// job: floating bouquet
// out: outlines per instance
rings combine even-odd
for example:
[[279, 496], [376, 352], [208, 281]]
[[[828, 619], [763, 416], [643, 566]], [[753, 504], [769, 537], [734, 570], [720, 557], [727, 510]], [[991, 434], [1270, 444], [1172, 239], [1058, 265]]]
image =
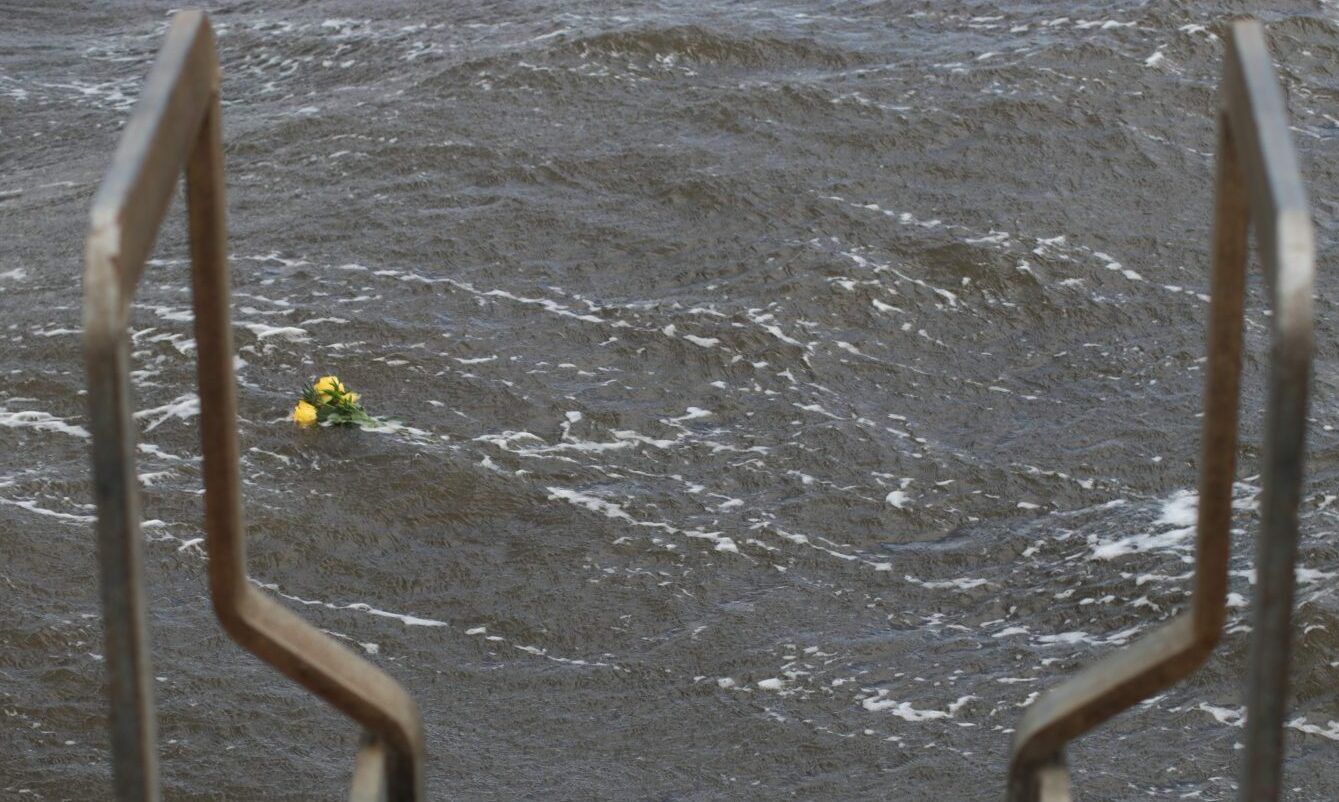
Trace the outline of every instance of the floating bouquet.
[[312, 383], [304, 384], [301, 397], [292, 411], [292, 419], [300, 426], [311, 426], [317, 424], [379, 426], [380, 422], [368, 414], [358, 403], [361, 395], [349, 391], [335, 375], [327, 375]]

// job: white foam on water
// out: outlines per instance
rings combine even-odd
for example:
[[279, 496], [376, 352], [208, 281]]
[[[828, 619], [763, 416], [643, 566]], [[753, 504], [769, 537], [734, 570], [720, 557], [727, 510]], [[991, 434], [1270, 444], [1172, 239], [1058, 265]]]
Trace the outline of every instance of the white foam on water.
[[38, 506], [37, 501], [29, 500], [0, 498], [0, 503], [21, 508], [40, 515], [83, 524], [96, 522], [97, 518], [93, 515], [85, 515], [69, 513], [49, 509]]
[[1082, 643], [1091, 641], [1091, 637], [1087, 632], [1081, 631], [1072, 631], [1068, 632], [1041, 636], [1035, 639], [1037, 642], [1043, 644], [1071, 644]]
[[1103, 646], [1122, 645], [1128, 642], [1144, 628], [1141, 626], [1136, 626], [1103, 636], [1095, 636], [1083, 631], [1075, 631], [1039, 636], [1033, 640], [1037, 645], [1070, 645], [1083, 644], [1095, 646]]
[[271, 326], [266, 324], [246, 321], [237, 321], [237, 325], [247, 329], [254, 333], [258, 339], [264, 340], [273, 337], [280, 337], [291, 342], [302, 343], [310, 341], [309, 332], [305, 329], [294, 326]]
[[1297, 584], [1302, 585], [1329, 580], [1339, 575], [1339, 573], [1333, 572], [1329, 572], [1300, 565], [1295, 567], [1295, 576]]
[[[148, 308], [155, 313], [155, 315], [161, 319], [173, 322], [194, 322], [194, 317], [193, 311], [189, 308], [176, 308], [165, 306], [149, 306]], [[154, 329], [150, 329], [146, 331], [151, 331]]]
[[925, 580], [909, 575], [904, 575], [903, 579], [911, 583], [929, 589], [953, 589], [961, 591], [965, 591], [993, 583], [983, 578], [963, 577], [945, 580]]
[[593, 453], [598, 453], [630, 449], [634, 447], [638, 441], [632, 437], [620, 440], [603, 442], [596, 441], [578, 440], [522, 450], [513, 452], [526, 456], [532, 456], [550, 454], [567, 451]]
[[1085, 30], [1092, 28], [1099, 27], [1103, 30], [1107, 30], [1115, 28], [1133, 28], [1137, 26], [1137, 22], [1125, 22], [1109, 19], [1105, 20], [1076, 20], [1073, 24], [1074, 29]]
[[1093, 559], [1107, 560], [1131, 554], [1153, 551], [1185, 550], [1193, 546], [1193, 536], [1195, 531], [1192, 526], [1155, 534], [1151, 533], [1134, 535], [1097, 545], [1092, 552]]
[[146, 487], [152, 487], [161, 479], [174, 475], [175, 472], [171, 470], [147, 472], [138, 472], [138, 478], [141, 484]]
[[1323, 727], [1309, 723], [1305, 717], [1298, 717], [1286, 723], [1286, 727], [1305, 733], [1319, 736], [1334, 741], [1339, 741], [1339, 721], [1332, 720], [1328, 721], [1327, 726]]
[[[1194, 491], [1182, 489], [1175, 492], [1163, 501], [1159, 516], [1151, 525], [1152, 530], [1110, 540], [1104, 541], [1095, 536], [1088, 539], [1093, 548], [1091, 558], [1101, 560], [1108, 560], [1131, 554], [1147, 552], [1168, 552], [1184, 558], [1193, 547], [1197, 519], [1198, 495]], [[1234, 487], [1237, 495], [1232, 505], [1238, 509], [1251, 509], [1256, 502], [1253, 486], [1240, 482]]]
[[404, 613], [399, 613], [378, 609], [366, 603], [358, 602], [339, 604], [318, 600], [307, 599], [283, 592], [277, 584], [263, 582], [253, 577], [250, 581], [257, 586], [271, 591], [283, 598], [309, 606], [319, 606], [334, 610], [350, 610], [401, 621], [405, 626], [430, 627], [450, 627], [447, 622], [422, 617]]
[[637, 520], [619, 505], [594, 496], [565, 488], [547, 487], [549, 500], [562, 500], [614, 520], [620, 520], [635, 526], [657, 529], [673, 534], [695, 539], [703, 539], [711, 542], [715, 551], [740, 554], [738, 546], [734, 539], [717, 532], [706, 531], [701, 529], [684, 529], [664, 522], [644, 521]]
[[957, 712], [969, 701], [978, 697], [970, 695], [960, 697], [948, 706], [947, 710], [931, 710], [914, 708], [911, 703], [888, 698], [889, 690], [879, 689], [874, 696], [861, 700], [861, 704], [864, 709], [871, 712], [888, 712], [901, 719], [910, 722], [919, 722], [953, 718]]
[[631, 430], [613, 430], [610, 432], [617, 440], [629, 441], [649, 445], [661, 449], [666, 449], [680, 442], [678, 439], [673, 440], [653, 438], [646, 436]]
[[200, 414], [200, 404], [198, 396], [194, 393], [187, 393], [168, 403], [161, 406], [135, 412], [133, 416], [137, 421], [158, 416], [145, 428], [145, 432], [152, 431], [163, 423], [174, 418], [185, 420]]
[[759, 326], [770, 335], [782, 342], [808, 350], [809, 346], [785, 334], [779, 326], [774, 323], [775, 315], [771, 313], [765, 313], [759, 308], [748, 309], [746, 313], [751, 323]]
[[0, 408], [0, 426], [11, 428], [25, 428], [41, 431], [53, 432], [70, 435], [84, 439], [90, 438], [90, 433], [81, 426], [68, 423], [68, 419], [60, 418], [38, 410], [26, 410], [12, 411]]
[[616, 664], [607, 662], [563, 657], [551, 654], [548, 649], [539, 647], [515, 643], [504, 637], [496, 635], [490, 635], [485, 624], [467, 629], [464, 634], [470, 636], [481, 637], [488, 642], [502, 644], [521, 652], [557, 663], [581, 667], [604, 667], [622, 671], [627, 671]]
[[199, 461], [200, 457], [184, 457], [173, 454], [152, 443], [141, 442], [137, 444], [137, 450], [143, 453], [162, 458], [174, 461], [187, 462]]
[[691, 406], [686, 408], [685, 414], [677, 417], [670, 418], [666, 419], [671, 422], [677, 423], [709, 417], [713, 415], [711, 411], [696, 407]]
[[1189, 490], [1183, 490], [1175, 493], [1164, 503], [1162, 511], [1157, 523], [1181, 527], [1195, 526], [1197, 520], [1198, 504], [1199, 498], [1197, 493]]
[[1246, 710], [1244, 706], [1235, 708], [1215, 706], [1202, 701], [1196, 708], [1211, 715], [1218, 723], [1240, 728], [1244, 725]]
[[593, 314], [582, 313], [574, 311], [569, 307], [551, 299], [520, 296], [502, 289], [495, 289], [484, 291], [478, 290], [468, 283], [451, 280], [446, 280], [449, 284], [479, 297], [488, 298], [501, 298], [525, 305], [536, 306], [550, 313], [586, 322], [623, 327], [630, 327], [625, 321], [614, 319], [606, 319]]
[[833, 419], [845, 421], [850, 419], [836, 414], [829, 411], [820, 404], [816, 403], [806, 404], [801, 404], [797, 402], [792, 402], [792, 405], [804, 411], [820, 414]]
[[[253, 584], [271, 591], [283, 598], [308, 606], [319, 606], [334, 610], [359, 612], [378, 617], [398, 620], [407, 627], [450, 628], [447, 622], [415, 615], [383, 610], [361, 602], [342, 604], [303, 598], [283, 592], [276, 584], [263, 582], [251, 577]], [[486, 626], [475, 626], [464, 631], [467, 636], [483, 636], [491, 642], [502, 643], [518, 651], [559, 663], [578, 666], [609, 667], [621, 670], [619, 666], [610, 663], [562, 657], [550, 654], [547, 649], [514, 643], [500, 636], [488, 635]], [[359, 644], [370, 653], [374, 654], [380, 649], [374, 644], [369, 644], [374, 648], [368, 649], [368, 644]]]
[[1211, 41], [1218, 41], [1219, 38], [1216, 33], [1209, 30], [1207, 26], [1200, 24], [1192, 24], [1181, 25], [1178, 29], [1178, 31], [1187, 35], [1202, 34]]
[[892, 570], [892, 563], [885, 561], [875, 561], [863, 558], [857, 555], [841, 552], [818, 543], [807, 535], [788, 531], [770, 523], [761, 522], [753, 524], [750, 528], [754, 530], [766, 529], [771, 531], [788, 542], [798, 545], [802, 545], [843, 561], [861, 564], [879, 572], [887, 572]]
[[635, 519], [618, 505], [593, 496], [564, 488], [548, 487], [549, 500], [563, 500], [591, 511], [599, 513], [611, 519], [622, 520], [632, 523], [636, 523]]
[[[993, 229], [984, 234], [965, 225], [938, 220], [924, 221], [909, 213], [891, 211], [873, 203], [857, 203], [835, 195], [819, 195], [821, 199], [842, 203], [854, 208], [875, 211], [892, 218], [902, 225], [914, 225], [927, 228], [943, 228], [956, 234], [963, 242], [1009, 251], [1017, 247], [1026, 247], [1025, 241], [1035, 243], [1031, 253], [1068, 261], [1075, 257], [1083, 259], [1094, 258], [1102, 262], [1104, 267], [1130, 281], [1165, 289], [1160, 285], [1150, 284], [1140, 273], [1126, 267], [1107, 253], [1085, 245], [1070, 245], [1063, 235], [1046, 238], [1006, 232]], [[904, 280], [933, 291], [948, 301], [948, 309], [956, 308], [962, 301], [956, 294], [907, 275], [888, 265], [875, 266], [875, 272], [889, 272]], [[1058, 281], [1062, 286], [1082, 286], [1083, 279], [1071, 277]], [[844, 254], [863, 266], [871, 264], [867, 258], [848, 252]], [[1191, 291], [1186, 292], [1207, 302], [1207, 296]], [[903, 329], [909, 331], [913, 328], [908, 323]], [[1028, 264], [1029, 271], [1035, 273]]]

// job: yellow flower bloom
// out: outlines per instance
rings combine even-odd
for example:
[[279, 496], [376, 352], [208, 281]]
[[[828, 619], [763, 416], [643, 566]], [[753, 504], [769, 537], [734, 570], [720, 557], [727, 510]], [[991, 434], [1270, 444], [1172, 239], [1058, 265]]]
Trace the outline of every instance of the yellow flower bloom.
[[314, 388], [318, 394], [329, 395], [333, 395], [333, 391], [337, 391], [340, 395], [346, 392], [345, 387], [336, 376], [332, 375], [322, 377], [315, 385]]
[[317, 422], [317, 412], [316, 408], [305, 400], [300, 400], [294, 408], [292, 414], [293, 419], [299, 426], [309, 426]]
[[360, 394], [351, 392], [346, 395], [346, 399], [347, 399], [349, 403], [356, 404], [360, 398]]

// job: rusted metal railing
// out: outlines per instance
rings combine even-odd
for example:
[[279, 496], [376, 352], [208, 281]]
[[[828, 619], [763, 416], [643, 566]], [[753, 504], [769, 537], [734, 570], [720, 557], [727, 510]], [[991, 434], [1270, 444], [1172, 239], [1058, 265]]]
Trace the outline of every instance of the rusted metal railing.
[[1066, 743], [1133, 705], [1164, 690], [1195, 670], [1209, 655], [1220, 637], [1225, 617], [1232, 492], [1236, 455], [1248, 230], [1253, 227], [1273, 309], [1270, 371], [1262, 467], [1263, 483], [1247, 717], [1246, 752], [1240, 799], [1251, 802], [1277, 799], [1281, 785], [1282, 727], [1287, 685], [1297, 531], [1308, 392], [1313, 346], [1312, 301], [1314, 250], [1311, 218], [1290, 135], [1282, 92], [1271, 65], [1261, 25], [1248, 19], [1232, 22], [1221, 85], [1207, 373], [1193, 598], [1189, 609], [1159, 629], [1043, 694], [1027, 711], [1017, 729], [1010, 758], [1008, 795], [1011, 802], [1059, 802], [1071, 798], [1063, 754]]
[[241, 502], [217, 56], [212, 32], [205, 13], [185, 10], [176, 15], [93, 204], [86, 250], [84, 318], [98, 533], [110, 692], [114, 783], [118, 801], [148, 802], [160, 799], [142, 580], [140, 518], [130, 391], [128, 330], [131, 302], [179, 175], [185, 170], [191, 254], [205, 494], [205, 521], [211, 595], [221, 625], [238, 643], [362, 724], [371, 736], [356, 765], [353, 793], [354, 800], [386, 798], [396, 802], [420, 802], [423, 798], [423, 729], [417, 707], [401, 686], [376, 667], [347, 650], [258, 589], [247, 577]]

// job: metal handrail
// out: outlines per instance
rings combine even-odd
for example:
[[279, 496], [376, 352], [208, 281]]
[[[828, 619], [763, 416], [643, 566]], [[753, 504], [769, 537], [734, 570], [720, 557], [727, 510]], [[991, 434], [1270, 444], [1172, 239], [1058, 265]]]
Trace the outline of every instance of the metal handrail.
[[351, 652], [258, 589], [247, 577], [241, 502], [218, 70], [213, 32], [203, 11], [184, 11], [176, 14], [92, 206], [86, 253], [84, 318], [99, 550], [109, 675], [114, 786], [119, 801], [155, 802], [160, 798], [143, 592], [139, 504], [130, 393], [128, 324], [132, 299], [179, 175], [185, 170], [193, 282], [209, 576], [213, 604], [221, 625], [236, 642], [362, 724], [373, 738], [357, 761], [355, 799], [386, 798], [395, 802], [422, 802], [424, 732], [418, 709], [403, 688], [380, 669]]
[[1220, 637], [1225, 617], [1231, 498], [1236, 456], [1248, 231], [1253, 226], [1273, 308], [1271, 358], [1262, 471], [1263, 491], [1257, 549], [1258, 574], [1247, 716], [1246, 759], [1240, 799], [1252, 802], [1277, 799], [1281, 782], [1282, 732], [1293, 601], [1293, 582], [1309, 379], [1313, 348], [1312, 299], [1314, 244], [1309, 208], [1288, 129], [1286, 110], [1260, 25], [1251, 19], [1232, 22], [1220, 92], [1208, 353], [1194, 585], [1191, 607], [1166, 625], [1047, 691], [1027, 710], [1017, 730], [1011, 750], [1008, 795], [1011, 802], [1059, 802], [1070, 799], [1064, 744], [1135, 704], [1166, 689], [1195, 670], [1209, 655]]

